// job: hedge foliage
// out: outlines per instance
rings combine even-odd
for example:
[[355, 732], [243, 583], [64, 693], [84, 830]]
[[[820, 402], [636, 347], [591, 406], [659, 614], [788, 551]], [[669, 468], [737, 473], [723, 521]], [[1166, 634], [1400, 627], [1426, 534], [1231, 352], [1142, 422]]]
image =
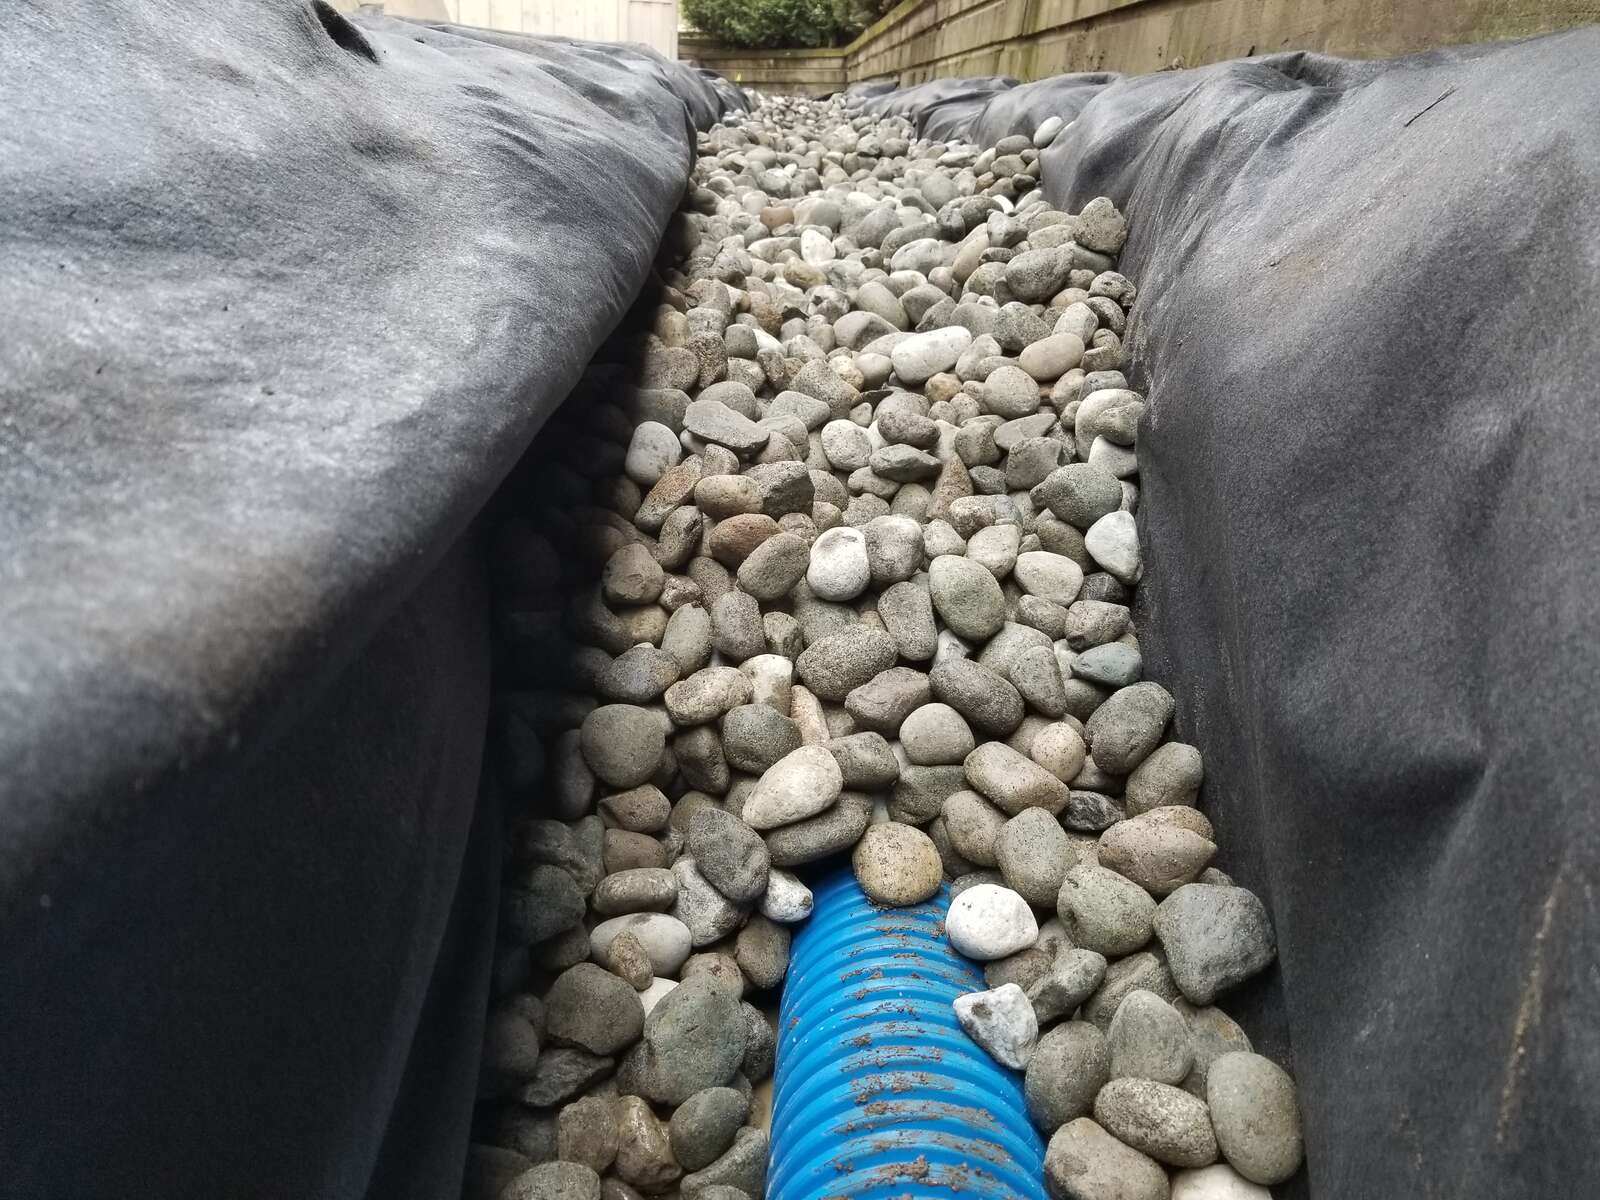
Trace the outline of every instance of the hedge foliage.
[[682, 0], [682, 14], [689, 24], [731, 46], [755, 48], [804, 48], [837, 45], [848, 41], [898, 1], [894, 0]]

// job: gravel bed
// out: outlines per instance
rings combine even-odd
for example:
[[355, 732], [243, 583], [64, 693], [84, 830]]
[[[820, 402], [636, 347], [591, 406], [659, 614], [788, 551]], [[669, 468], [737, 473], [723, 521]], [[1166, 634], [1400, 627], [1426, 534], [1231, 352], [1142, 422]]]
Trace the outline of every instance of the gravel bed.
[[1131, 605], [1142, 574], [1135, 443], [1144, 399], [1127, 385], [1124, 334], [1137, 287], [1115, 270], [1128, 223], [1104, 197], [1069, 215], [1043, 202], [1035, 140], [1010, 137], [991, 150], [915, 140], [906, 122], [853, 117], [837, 103], [782, 99], [702, 135], [692, 184], [665, 237], [653, 289], [602, 351], [508, 489], [493, 543], [498, 647], [493, 779], [512, 814], [494, 987], [466, 1195], [517, 1200], [626, 1200], [644, 1195], [754, 1200], [764, 1193], [767, 1149], [759, 1087], [773, 1072], [772, 1008], [787, 967], [791, 928], [811, 913], [806, 866], [847, 855], [865, 892], [882, 905], [917, 905], [954, 881], [947, 935], [956, 951], [984, 963], [989, 989], [956, 1001], [959, 1022], [992, 1057], [1023, 1074], [1030, 1113], [1048, 1142], [1046, 1186], [1068, 1200], [1243, 1200], [1294, 1174], [1303, 1156], [1294, 1085], [1213, 1002], [1274, 961], [1273, 929], [1261, 901], [1210, 865], [1218, 847], [1197, 804], [1204, 773], [1199, 749], [1169, 740], [1174, 698], [1143, 672]]

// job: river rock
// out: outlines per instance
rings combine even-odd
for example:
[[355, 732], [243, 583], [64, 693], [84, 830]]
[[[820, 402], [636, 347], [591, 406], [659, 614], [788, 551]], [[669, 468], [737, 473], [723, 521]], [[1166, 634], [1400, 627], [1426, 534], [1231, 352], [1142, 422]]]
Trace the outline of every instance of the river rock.
[[925, 902], [937, 892], [942, 880], [942, 864], [932, 840], [918, 828], [894, 822], [869, 826], [854, 850], [852, 862], [857, 880], [867, 897], [876, 903], [892, 906], [908, 906]]
[[1025, 1069], [1036, 1046], [1039, 1030], [1032, 1006], [1022, 989], [1014, 982], [993, 990], [962, 995], [954, 1001], [954, 1010], [962, 1029], [992, 1057], [1003, 1065], [1016, 1070]]
[[1038, 936], [1038, 924], [1024, 897], [1009, 888], [992, 884], [982, 884], [964, 891], [952, 901], [945, 922], [946, 933], [953, 947], [966, 957], [984, 962], [1005, 957], [1033, 945]]
[[1287, 1073], [1264, 1057], [1246, 1051], [1222, 1055], [1211, 1064], [1207, 1087], [1207, 1099], [1218, 1144], [1227, 1163], [1248, 1180], [1267, 1187], [1286, 1181], [1297, 1170], [1304, 1156], [1300, 1114], [1294, 1083]]

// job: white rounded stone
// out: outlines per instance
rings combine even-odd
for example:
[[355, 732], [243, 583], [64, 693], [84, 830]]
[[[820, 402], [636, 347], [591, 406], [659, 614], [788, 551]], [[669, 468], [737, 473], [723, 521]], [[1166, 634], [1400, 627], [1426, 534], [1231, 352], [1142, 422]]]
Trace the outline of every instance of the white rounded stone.
[[793, 874], [783, 869], [774, 867], [769, 870], [767, 890], [760, 903], [760, 912], [770, 920], [783, 924], [795, 923], [807, 919], [813, 910], [814, 898], [810, 889]]
[[822, 533], [811, 548], [806, 580], [811, 592], [820, 599], [831, 601], [847, 601], [859, 596], [870, 583], [870, 568], [865, 534], [855, 527], [839, 526]]
[[1038, 936], [1037, 921], [1027, 901], [1017, 892], [997, 884], [980, 884], [965, 891], [953, 901], [946, 918], [946, 932], [953, 947], [964, 956], [979, 961], [990, 961], [1008, 956], [1033, 945]]
[[643, 992], [639, 993], [639, 998], [643, 1006], [644, 1012], [647, 1017], [658, 1003], [679, 986], [678, 982], [671, 979], [663, 978], [657, 976]]
[[1204, 1168], [1176, 1172], [1172, 1177], [1170, 1200], [1272, 1200], [1268, 1189], [1245, 1179], [1226, 1164], [1218, 1163]]
[[1108, 572], [1123, 582], [1132, 585], [1138, 584], [1142, 574], [1142, 562], [1135, 519], [1131, 513], [1121, 510], [1104, 515], [1094, 522], [1085, 534], [1085, 548], [1094, 560]]

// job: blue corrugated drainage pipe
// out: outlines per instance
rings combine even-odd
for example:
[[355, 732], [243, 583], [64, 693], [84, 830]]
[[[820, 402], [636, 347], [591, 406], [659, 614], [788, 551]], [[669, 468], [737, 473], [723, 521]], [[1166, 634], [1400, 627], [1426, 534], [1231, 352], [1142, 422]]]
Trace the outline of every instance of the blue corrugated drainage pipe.
[[782, 996], [767, 1200], [894, 1200], [926, 1196], [1044, 1200], [1041, 1140], [1028, 1119], [1020, 1075], [993, 1062], [959, 1027], [951, 1005], [956, 996], [986, 987], [980, 969], [951, 950], [942, 932], [949, 891], [915, 908], [886, 909], [868, 901], [847, 866], [814, 882], [815, 909], [793, 941], [789, 973]]

